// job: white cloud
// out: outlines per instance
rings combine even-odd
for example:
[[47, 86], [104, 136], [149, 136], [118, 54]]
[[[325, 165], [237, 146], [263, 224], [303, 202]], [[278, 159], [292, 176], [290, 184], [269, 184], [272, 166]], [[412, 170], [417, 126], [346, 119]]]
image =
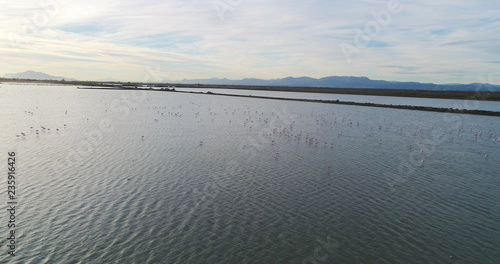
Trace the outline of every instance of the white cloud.
[[[499, 64], [488, 63], [499, 54], [500, 19], [496, 17], [500, 9], [500, 3], [481, 1], [421, 1], [399, 0], [402, 11], [391, 14], [388, 24], [381, 25], [371, 13], [387, 12], [390, 1], [277, 0], [273, 1], [253, 0], [210, 0], [121, 1], [69, 0], [56, 6], [54, 0], [45, 0], [43, 5], [36, 1], [5, 4], [6, 8], [0, 14], [3, 23], [0, 33], [5, 36], [16, 36], [22, 40], [19, 48], [13, 48], [7, 37], [0, 44], [0, 56], [10, 58], [9, 63], [0, 61], [0, 67], [6, 72], [35, 70], [82, 79], [96, 79], [110, 77], [128, 80], [140, 80], [148, 68], [158, 66], [169, 75], [168, 79], [223, 77], [234, 78], [254, 77], [263, 78], [276, 78], [288, 76], [312, 76], [345, 75], [366, 76], [377, 79], [447, 82], [475, 82], [476, 76], [499, 72]], [[347, 63], [339, 47], [341, 43], [353, 44], [357, 32], [365, 32], [365, 26], [379, 23], [380, 28], [370, 36], [370, 43], [351, 56], [351, 63]], [[225, 10], [222, 21], [214, 6], [215, 1], [226, 4], [230, 9]], [[415, 69], [412, 73], [383, 65], [395, 65]]]

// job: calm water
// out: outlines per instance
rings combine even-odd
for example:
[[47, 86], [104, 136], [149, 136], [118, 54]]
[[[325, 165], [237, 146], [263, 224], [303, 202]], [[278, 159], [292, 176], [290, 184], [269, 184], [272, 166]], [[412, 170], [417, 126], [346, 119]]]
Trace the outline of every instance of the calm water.
[[[7, 167], [7, 151], [16, 151], [18, 173], [17, 256], [9, 260], [14, 263], [374, 263], [497, 263], [500, 258], [500, 141], [500, 118], [342, 105], [175, 93], [86, 90], [78, 90], [73, 87], [2, 85], [0, 89], [0, 142], [4, 172]], [[1, 245], [7, 236], [7, 212], [3, 209], [0, 218]], [[7, 263], [7, 250], [4, 245], [1, 249], [0, 262]], [[0, 199], [6, 209], [6, 190]]]
[[300, 99], [321, 100], [336, 100], [348, 102], [385, 104], [392, 105], [406, 105], [430, 107], [476, 110], [495, 111], [500, 112], [500, 102], [496, 101], [459, 100], [445, 99], [422, 98], [404, 97], [378, 96], [359, 95], [337, 94], [310, 93], [294, 92], [265, 91], [251, 90], [221, 89], [198, 88], [174, 88], [179, 91], [185, 91], [206, 92], [210, 91], [215, 93], [260, 96]]

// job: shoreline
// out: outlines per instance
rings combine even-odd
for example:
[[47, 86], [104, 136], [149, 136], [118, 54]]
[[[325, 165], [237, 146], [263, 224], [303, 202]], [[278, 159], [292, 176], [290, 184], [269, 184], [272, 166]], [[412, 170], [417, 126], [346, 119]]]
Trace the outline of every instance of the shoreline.
[[365, 95], [376, 96], [409, 97], [424, 98], [447, 99], [470, 100], [500, 101], [500, 91], [496, 90], [491, 90], [487, 85], [477, 84], [474, 91], [446, 90], [420, 90], [376, 88], [346, 88], [324, 87], [273, 86], [231, 85], [190, 84], [168, 83], [145, 83], [135, 82], [131, 83], [117, 82], [81, 81], [65, 81], [43, 80], [13, 79], [0, 78], [0, 83], [19, 83], [65, 85], [93, 87], [124, 88], [132, 89], [144, 87], [165, 88], [182, 88], [229, 89], [265, 91], [299, 92], [314, 93], [337, 94]]
[[251, 98], [264, 99], [277, 100], [296, 101], [318, 103], [324, 103], [346, 105], [389, 108], [424, 111], [464, 114], [495, 116], [500, 116], [500, 112], [481, 110], [456, 109], [450, 108], [444, 108], [420, 106], [402, 105], [379, 104], [375, 103], [362, 103], [346, 101], [332, 100], [307, 99], [291, 98], [273, 97], [261, 96], [243, 95], [223, 94], [211, 92], [178, 91], [174, 88], [161, 90], [149, 88], [134, 88], [112, 87], [77, 87], [77, 89], [85, 89], [92, 90], [90, 89], [107, 90], [129, 90], [127, 91], [136, 90], [162, 92], [169, 92], [182, 93], [206, 95], [226, 96], [237, 97]]
[[423, 98], [448, 99], [468, 100], [472, 99], [476, 100], [493, 101], [500, 101], [500, 91], [490, 91], [478, 88], [476, 91], [454, 91], [426, 90], [385, 89], [373, 88], [327, 88], [305, 87], [253, 86], [241, 86], [205, 85], [175, 85], [179, 88], [184, 88], [219, 89], [251, 90], [260, 91], [269, 91], [314, 93], [335, 94], [363, 95], [374, 96], [410, 97]]

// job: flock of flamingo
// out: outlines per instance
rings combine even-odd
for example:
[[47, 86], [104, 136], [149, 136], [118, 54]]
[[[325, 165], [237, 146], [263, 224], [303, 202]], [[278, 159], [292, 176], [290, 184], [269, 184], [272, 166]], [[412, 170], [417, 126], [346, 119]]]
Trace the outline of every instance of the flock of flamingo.
[[[322, 114], [313, 112], [289, 115], [283, 114], [276, 110], [267, 111], [247, 105], [242, 105], [238, 107], [222, 106], [216, 110], [211, 107], [204, 111], [201, 104], [197, 104], [201, 109], [195, 109], [196, 104], [192, 102], [189, 104], [194, 105], [190, 112], [187, 106], [183, 111], [181, 105], [174, 107], [160, 106], [150, 108], [159, 116], [153, 120], [158, 122], [167, 115], [177, 118], [187, 118], [190, 123], [194, 119], [199, 124], [216, 122], [214, 126], [232, 126], [236, 127], [241, 126], [247, 129], [249, 135], [253, 135], [260, 141], [256, 144], [267, 144], [274, 145], [280, 140], [298, 143], [304, 143], [308, 145], [333, 149], [345, 137], [351, 137], [355, 135], [369, 136], [377, 132], [392, 132], [396, 135], [407, 136], [408, 148], [411, 152], [416, 148], [411, 143], [413, 138], [429, 136], [433, 132], [438, 131], [443, 134], [449, 133], [448, 142], [453, 143], [459, 143], [463, 140], [468, 139], [477, 140], [483, 138], [489, 139], [496, 143], [500, 143], [500, 138], [491, 130], [475, 130], [471, 128], [466, 133], [460, 129], [455, 130], [434, 123], [426, 127], [397, 125], [385, 119], [380, 123], [374, 126], [365, 120], [354, 120], [350, 118], [338, 116], [333, 113]], [[428, 154], [422, 149], [418, 149], [422, 164]], [[280, 158], [280, 154], [277, 150], [274, 154], [275, 158]], [[488, 159], [488, 153], [483, 153], [485, 159]], [[382, 139], [377, 139], [378, 144], [382, 144]], [[204, 146], [204, 141], [199, 141], [200, 146]], [[256, 142], [247, 144], [249, 148]], [[361, 128], [366, 130], [360, 132]]]
[[[19, 132], [21, 133], [14, 135], [18, 138], [24, 138], [28, 136], [29, 135], [36, 135], [36, 136], [40, 135], [40, 132], [48, 132], [52, 131], [51, 128], [40, 125], [39, 127], [31, 126], [30, 125], [29, 132]], [[30, 115], [34, 115], [34, 112], [30, 111], [24, 111], [25, 114]], [[54, 130], [57, 132], [61, 131], [60, 130], [58, 127]], [[63, 128], [65, 128], [68, 126], [65, 124], [63, 124]], [[67, 110], [66, 113], [67, 115]]]
[[[256, 135], [260, 140], [259, 144], [268, 144], [273, 145], [282, 139], [297, 143], [304, 143], [308, 145], [334, 149], [337, 143], [342, 141], [345, 136], [350, 137], [354, 135], [369, 136], [377, 131], [382, 132], [392, 132], [396, 135], [403, 135], [416, 137], [437, 129], [449, 133], [449, 142], [458, 142], [465, 138], [477, 140], [483, 138], [487, 138], [500, 144], [500, 138], [491, 130], [475, 130], [470, 127], [470, 131], [465, 132], [460, 129], [453, 130], [433, 124], [426, 128], [417, 126], [411, 129], [407, 126], [399, 126], [390, 121], [384, 119], [381, 123], [374, 125], [366, 120], [355, 120], [345, 117], [341, 117], [333, 113], [317, 113], [311, 112], [307, 114], [302, 113], [290, 115], [284, 114], [275, 109], [269, 112], [258, 108], [251, 109], [255, 106], [243, 105], [237, 107], [223, 106], [223, 110], [217, 110], [202, 108], [202, 104], [192, 102], [183, 109], [180, 104], [174, 107], [164, 106], [148, 106], [148, 110], [155, 114], [153, 121], [157, 123], [166, 120], [168, 116], [179, 119], [196, 120], [198, 126], [204, 122], [215, 122], [214, 126], [242, 126], [248, 130], [249, 135]], [[31, 134], [38, 136], [41, 133], [50, 132], [51, 128], [43, 126], [37, 127], [31, 126], [29, 132], [21, 132], [15, 136], [21, 139]], [[425, 162], [426, 152], [421, 148], [419, 151], [422, 158], [421, 163]], [[413, 151], [414, 145], [408, 143], [408, 149]], [[206, 142], [199, 140], [199, 146], [203, 146]], [[280, 153], [276, 151], [273, 156], [279, 158]], [[33, 115], [33, 111], [24, 111], [28, 115]], [[356, 129], [366, 129], [361, 132], [355, 132]], [[484, 158], [488, 160], [488, 154], [484, 152]], [[377, 142], [382, 145], [382, 139], [378, 138]], [[140, 140], [146, 140], [144, 134]], [[61, 129], [55, 128], [56, 133]], [[137, 111], [137, 107], [131, 109]], [[110, 112], [108, 108], [104, 112]], [[66, 129], [66, 123], [62, 126]], [[297, 122], [302, 123], [297, 126]], [[215, 129], [213, 133], [218, 133]], [[302, 129], [295, 128], [300, 126]]]

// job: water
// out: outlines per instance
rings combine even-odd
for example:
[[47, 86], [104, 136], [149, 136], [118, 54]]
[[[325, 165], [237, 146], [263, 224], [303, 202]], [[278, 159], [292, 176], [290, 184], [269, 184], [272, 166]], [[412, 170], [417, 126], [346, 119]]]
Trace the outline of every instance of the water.
[[[0, 90], [0, 140], [5, 172], [7, 151], [16, 151], [18, 172], [17, 255], [11, 259], [11, 263], [497, 263], [500, 256], [498, 241], [500, 234], [500, 141], [500, 118], [494, 117], [315, 103], [162, 92], [79, 90], [69, 86], [35, 86], [2, 84]], [[2, 209], [0, 229], [3, 246], [7, 235], [7, 211]], [[6, 247], [1, 247], [0, 263], [7, 263]], [[2, 191], [1, 201], [6, 208], [6, 193]]]
[[451, 99], [418, 98], [412, 97], [373, 96], [365, 95], [333, 94], [316, 93], [294, 92], [267, 91], [255, 90], [220, 89], [200, 88], [175, 88], [176, 90], [181, 91], [207, 92], [210, 91], [215, 93], [226, 94], [261, 96], [284, 98], [319, 100], [337, 100], [347, 102], [366, 103], [370, 103], [392, 105], [406, 105], [427, 107], [450, 108], [456, 109], [479, 110], [500, 112], [500, 102], [496, 101], [461, 100]]

